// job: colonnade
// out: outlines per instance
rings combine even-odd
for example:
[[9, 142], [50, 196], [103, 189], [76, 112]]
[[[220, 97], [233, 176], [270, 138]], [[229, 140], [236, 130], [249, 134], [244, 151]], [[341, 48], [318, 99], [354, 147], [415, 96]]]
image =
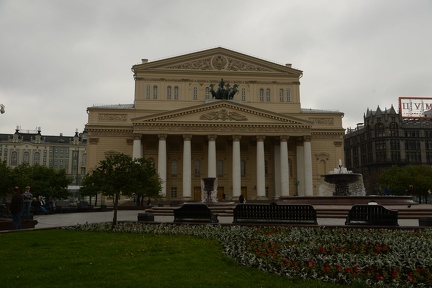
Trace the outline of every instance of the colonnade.
[[[298, 139], [296, 143], [297, 163], [297, 179], [295, 184], [297, 188], [298, 196], [313, 196], [312, 167], [311, 140], [310, 136], [305, 136]], [[280, 136], [279, 149], [275, 148], [275, 180], [276, 196], [289, 196], [290, 178], [288, 152], [288, 142], [289, 136]], [[192, 158], [191, 143], [192, 135], [188, 134], [183, 134], [183, 199], [188, 200], [192, 198]], [[265, 135], [256, 136], [257, 142], [256, 154], [256, 183], [257, 199], [266, 199], [266, 194], [264, 145]], [[241, 135], [233, 135], [232, 156], [232, 182], [233, 198], [239, 198], [241, 191], [241, 169], [240, 146]], [[167, 147], [166, 149], [167, 134], [159, 134], [158, 163], [157, 168], [159, 175], [165, 184], [167, 180]], [[216, 145], [216, 141], [217, 135], [208, 135], [208, 177], [216, 177], [217, 170]], [[143, 154], [141, 139], [141, 135], [137, 135], [134, 139], [133, 144], [133, 158], [141, 158]], [[166, 197], [166, 185], [163, 184], [162, 191], [162, 195]]]

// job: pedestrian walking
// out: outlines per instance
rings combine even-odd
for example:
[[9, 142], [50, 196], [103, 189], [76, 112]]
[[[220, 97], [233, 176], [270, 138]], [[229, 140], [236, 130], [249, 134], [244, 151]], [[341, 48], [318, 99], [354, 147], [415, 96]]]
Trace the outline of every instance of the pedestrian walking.
[[14, 230], [22, 229], [21, 228], [21, 215], [23, 208], [23, 196], [21, 195], [19, 187], [14, 187], [13, 191], [13, 195], [11, 201], [10, 207], [10, 211], [12, 215], [13, 225]]

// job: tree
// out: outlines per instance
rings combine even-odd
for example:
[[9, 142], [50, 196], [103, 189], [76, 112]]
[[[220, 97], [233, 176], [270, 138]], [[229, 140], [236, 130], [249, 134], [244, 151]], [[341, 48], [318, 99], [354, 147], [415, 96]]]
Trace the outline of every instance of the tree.
[[67, 187], [70, 182], [66, 175], [66, 171], [62, 169], [58, 171], [48, 167], [40, 165], [35, 165], [31, 166], [27, 164], [21, 164], [12, 170], [12, 175], [16, 185], [22, 188], [28, 185], [31, 186], [31, 190], [34, 195], [42, 195], [48, 197], [58, 198], [60, 199], [69, 197], [69, 192], [67, 191]]
[[419, 203], [422, 203], [422, 198], [424, 198], [426, 203], [428, 191], [432, 189], [432, 167], [428, 165], [410, 165], [405, 167], [397, 166], [393, 166], [385, 170], [381, 175], [379, 179], [379, 184], [383, 187], [389, 186], [392, 194], [397, 195], [407, 195], [408, 188], [412, 185], [414, 196], [418, 196], [419, 200]]
[[16, 185], [13, 180], [12, 174], [12, 170], [11, 168], [7, 166], [5, 161], [0, 161], [0, 196], [2, 200], [7, 194], [8, 194], [12, 191], [12, 187], [16, 186]]
[[[150, 160], [142, 158], [133, 160], [130, 156], [123, 154], [116, 154], [107, 157], [105, 160], [100, 161], [99, 166], [86, 176], [83, 185], [83, 191], [94, 193], [96, 191], [101, 191], [105, 195], [113, 196], [114, 202], [114, 210], [112, 228], [117, 224], [117, 218], [118, 202], [121, 194], [126, 195], [133, 195], [131, 194], [144, 195], [140, 193], [154, 193], [154, 181], [155, 180], [150, 180], [157, 174]], [[153, 189], [149, 189], [145, 187], [153, 187]]]

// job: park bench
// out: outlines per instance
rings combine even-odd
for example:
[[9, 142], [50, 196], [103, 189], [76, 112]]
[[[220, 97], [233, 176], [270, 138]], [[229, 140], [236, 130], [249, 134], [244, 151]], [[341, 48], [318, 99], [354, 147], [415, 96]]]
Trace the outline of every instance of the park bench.
[[77, 206], [72, 204], [71, 202], [62, 200], [60, 200], [55, 202], [55, 212], [58, 213], [62, 213], [77, 212]]
[[296, 224], [317, 225], [317, 216], [315, 208], [311, 205], [307, 204], [299, 204], [279, 205], [275, 203], [267, 204], [251, 204], [237, 204], [233, 212], [233, 223], [247, 223], [270, 224]]
[[86, 201], [81, 201], [77, 203], [77, 212], [88, 212], [93, 210], [93, 205], [91, 205]]
[[347, 215], [345, 225], [364, 225], [387, 226], [398, 226], [398, 211], [392, 210], [387, 209], [381, 205], [360, 204], [352, 206]]
[[185, 204], [179, 208], [173, 209], [174, 215], [174, 222], [202, 222], [217, 223], [219, 222], [217, 214], [214, 214], [206, 204], [198, 203], [200, 204]]

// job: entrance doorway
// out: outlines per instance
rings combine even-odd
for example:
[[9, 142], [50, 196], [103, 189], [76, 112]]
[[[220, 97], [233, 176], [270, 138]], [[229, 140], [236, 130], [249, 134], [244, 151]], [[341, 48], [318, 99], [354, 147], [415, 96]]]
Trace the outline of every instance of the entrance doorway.
[[201, 191], [201, 187], [199, 186], [195, 186], [193, 192], [194, 190], [194, 195], [193, 200], [196, 201], [201, 201], [202, 199]]
[[242, 186], [241, 188], [241, 192], [246, 200], [248, 199], [247, 196], [247, 187], [246, 186]]
[[224, 187], [218, 187], [217, 190], [217, 197], [218, 201], [220, 201], [224, 200]]

